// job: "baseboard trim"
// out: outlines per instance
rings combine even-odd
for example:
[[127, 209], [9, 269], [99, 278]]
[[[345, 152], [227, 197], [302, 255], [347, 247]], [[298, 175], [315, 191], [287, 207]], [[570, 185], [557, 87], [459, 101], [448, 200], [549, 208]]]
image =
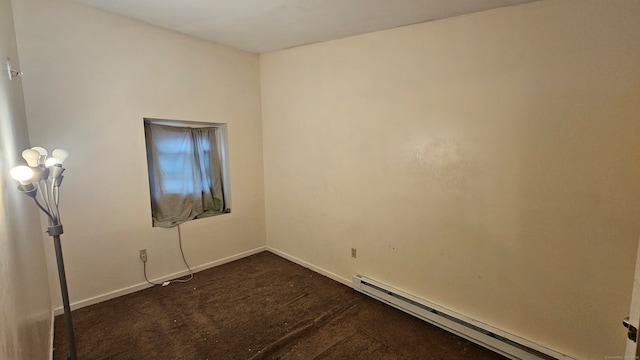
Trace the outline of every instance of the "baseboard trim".
[[[291, 255], [287, 253], [268, 246], [263, 246], [224, 258], [193, 267], [192, 269], [194, 273], [250, 256], [264, 251], [268, 251], [272, 253], [329, 278], [350, 287], [353, 287], [353, 281], [328, 271], [327, 270]], [[151, 287], [147, 282], [144, 282], [83, 300], [75, 302], [71, 304], [71, 309], [75, 310], [128, 294]], [[64, 313], [63, 307], [53, 309], [51, 313], [51, 318], [50, 337], [49, 341], [51, 350], [49, 360], [53, 360], [54, 333], [55, 317], [56, 316]], [[150, 280], [156, 282], [161, 282], [185, 276], [189, 274], [188, 269], [161, 277]], [[573, 359], [565, 355], [565, 359]]]
[[[72, 311], [78, 309], [99, 303], [108, 300], [125, 295], [151, 287], [152, 285], [146, 282], [137, 284], [116, 290], [93, 297], [75, 302], [70, 305]], [[257, 248], [224, 258], [200, 265], [193, 267], [192, 270], [195, 273], [236, 260], [265, 251], [268, 247], [262, 246]], [[182, 277], [189, 274], [189, 270], [184, 270], [179, 272], [178, 272], [161, 277], [152, 279], [150, 281], [158, 283]], [[64, 313], [63, 307], [54, 308], [53, 317]]]
[[[295, 263], [330, 278], [352, 288], [354, 285], [353, 281], [342, 277], [317, 266], [295, 257], [285, 252], [267, 246], [266, 250]], [[527, 345], [532, 346], [537, 349], [551, 349], [532, 341], [522, 338], [526, 343]], [[558, 359], [575, 360], [574, 358], [560, 353], [552, 349], [553, 354], [557, 354]], [[445, 328], [446, 330], [471, 341], [475, 341], [467, 337], [463, 336], [456, 332]], [[520, 359], [505, 353], [501, 354], [512, 358], [513, 359]], [[432, 321], [428, 321], [438, 326], [443, 327]], [[502, 332], [494, 328], [494, 331], [502, 333]], [[422, 318], [412, 313], [411, 314], [421, 319]], [[388, 305], [396, 307], [395, 305], [390, 304]]]
[[347, 286], [352, 287], [352, 280], [344, 278], [338, 275], [328, 271], [322, 268], [302, 260], [282, 251], [267, 246], [266, 250], [284, 258], [313, 271], [328, 277], [335, 281], [339, 282]]
[[353, 276], [353, 289], [374, 299], [441, 328], [449, 332], [459, 336], [511, 359], [528, 360], [577, 360], [569, 356], [515, 334], [511, 333], [424, 299], [400, 290], [389, 285], [361, 275], [357, 274]]

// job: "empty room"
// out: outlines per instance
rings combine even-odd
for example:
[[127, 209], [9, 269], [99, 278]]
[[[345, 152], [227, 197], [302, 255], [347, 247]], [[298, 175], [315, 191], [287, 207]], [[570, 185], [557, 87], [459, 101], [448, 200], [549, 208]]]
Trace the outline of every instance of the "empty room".
[[[335, 1], [269, 0], [202, 1], [0, 0], [0, 57], [2, 64], [0, 103], [0, 360], [40, 360], [76, 357], [82, 359], [501, 359], [636, 359], [640, 308], [640, 272], [636, 272], [640, 227], [640, 0], [353, 0]], [[192, 159], [208, 158], [196, 191], [184, 196], [187, 180], [165, 181], [165, 174], [193, 175], [177, 152], [177, 135], [206, 141]], [[13, 168], [31, 171], [23, 178]]]

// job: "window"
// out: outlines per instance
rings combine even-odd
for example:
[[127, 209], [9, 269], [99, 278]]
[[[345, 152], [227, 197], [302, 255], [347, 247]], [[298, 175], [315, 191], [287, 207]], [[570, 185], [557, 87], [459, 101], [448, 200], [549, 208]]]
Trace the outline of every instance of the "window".
[[144, 123], [150, 191], [153, 227], [172, 227], [191, 220], [230, 212], [225, 139], [226, 139], [226, 124], [198, 123], [165, 120], [145, 119]]

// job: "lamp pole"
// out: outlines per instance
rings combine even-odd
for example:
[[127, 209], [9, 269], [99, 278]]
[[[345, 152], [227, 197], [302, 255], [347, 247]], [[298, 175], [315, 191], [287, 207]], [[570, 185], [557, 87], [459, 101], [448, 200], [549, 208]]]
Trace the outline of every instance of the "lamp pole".
[[77, 360], [77, 354], [73, 324], [68, 291], [62, 251], [60, 237], [63, 232], [62, 224], [48, 227], [47, 233], [53, 237], [59, 278], [64, 310], [68, 341], [69, 345], [70, 357], [71, 360]]
[[[69, 154], [66, 150], [56, 149], [52, 152], [52, 157], [48, 158], [46, 149], [38, 147], [22, 151], [22, 156], [27, 162], [29, 166], [16, 166], [11, 171], [12, 177], [20, 182], [18, 190], [34, 200], [39, 209], [47, 215], [49, 224], [47, 232], [49, 236], [53, 237], [61, 292], [64, 310], [70, 356], [70, 360], [77, 360], [77, 353], [65, 271], [60, 236], [63, 232], [58, 206], [59, 200], [59, 188], [62, 182], [64, 169], [62, 164]], [[40, 194], [40, 201], [37, 199]]]

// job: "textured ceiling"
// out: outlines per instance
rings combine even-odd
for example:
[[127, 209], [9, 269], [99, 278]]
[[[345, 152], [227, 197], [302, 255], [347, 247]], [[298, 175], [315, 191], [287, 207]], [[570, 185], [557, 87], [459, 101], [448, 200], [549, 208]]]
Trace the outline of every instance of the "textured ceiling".
[[250, 52], [261, 53], [340, 38], [412, 24], [530, 2], [537, 0], [71, 0], [77, 3], [95, 7], [118, 14], [134, 18], [162, 27]]

